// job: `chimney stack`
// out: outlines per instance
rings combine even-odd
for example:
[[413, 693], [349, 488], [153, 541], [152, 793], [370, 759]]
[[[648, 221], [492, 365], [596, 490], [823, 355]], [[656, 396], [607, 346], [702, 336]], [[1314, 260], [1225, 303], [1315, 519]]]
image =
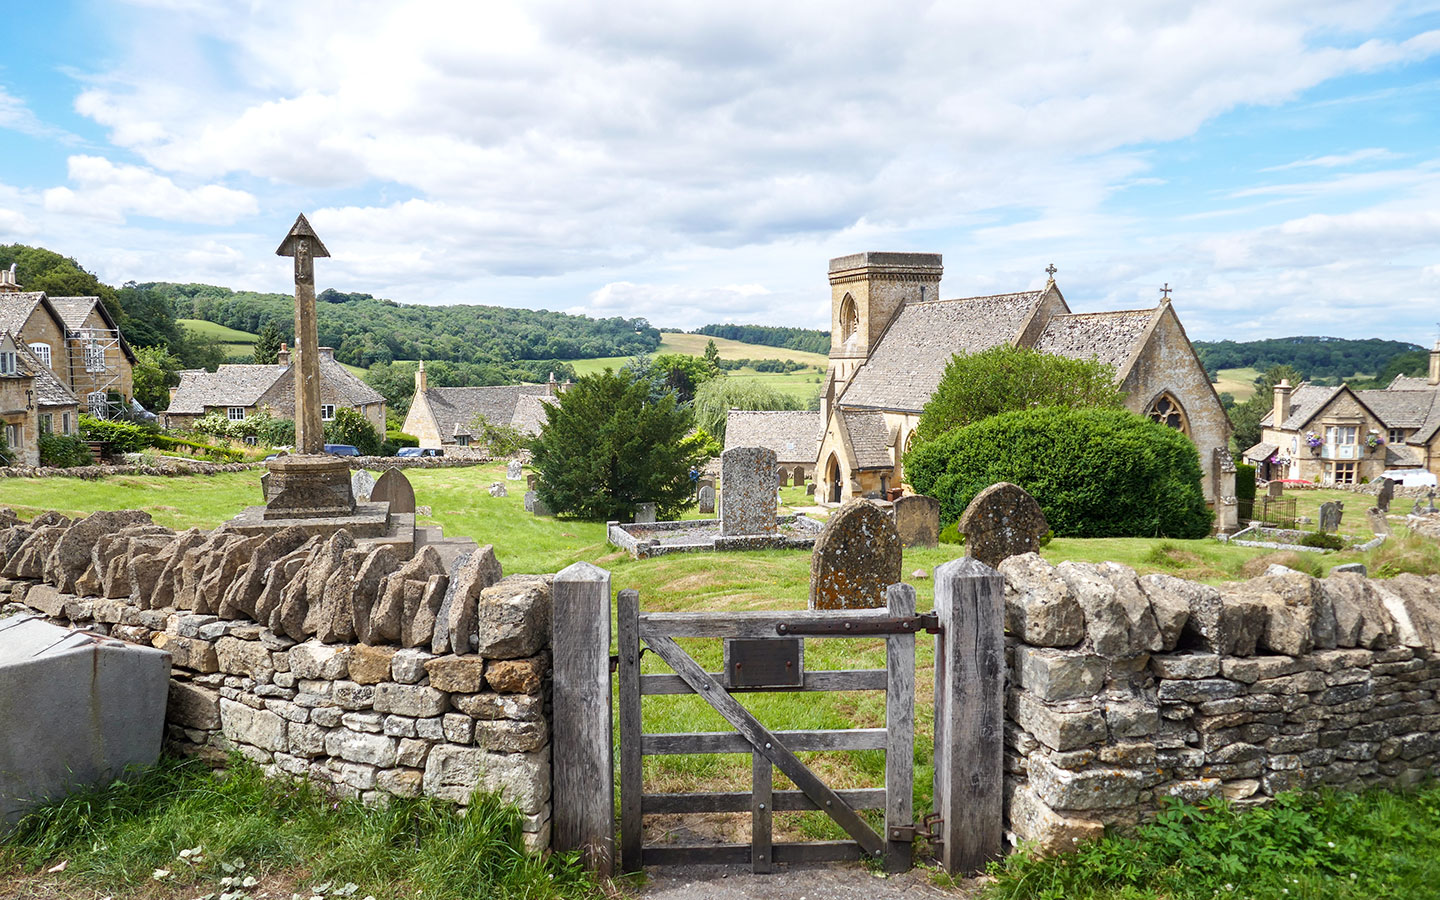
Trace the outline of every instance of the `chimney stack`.
[[554, 372], [550, 372], [548, 381], [546, 395], [552, 397], [556, 396], [558, 392], [558, 387]]
[[286, 344], [283, 341], [277, 355], [277, 364], [281, 366], [290, 366], [290, 352]]
[[334, 360], [334, 350], [330, 347], [322, 347], [324, 346], [318, 348], [320, 358]]
[[1429, 355], [1429, 372], [1428, 383], [1433, 386], [1440, 385], [1440, 340], [1438, 340]]
[[425, 362], [421, 360], [415, 374], [415, 383], [417, 393], [422, 393], [428, 391], [428, 379], [425, 368]]
[[1280, 428], [1290, 418], [1292, 405], [1291, 400], [1293, 388], [1287, 380], [1283, 380], [1274, 386], [1273, 417], [1273, 427]]
[[0, 269], [0, 293], [20, 292], [21, 288], [17, 282], [16, 273], [16, 264], [12, 263], [8, 269]]

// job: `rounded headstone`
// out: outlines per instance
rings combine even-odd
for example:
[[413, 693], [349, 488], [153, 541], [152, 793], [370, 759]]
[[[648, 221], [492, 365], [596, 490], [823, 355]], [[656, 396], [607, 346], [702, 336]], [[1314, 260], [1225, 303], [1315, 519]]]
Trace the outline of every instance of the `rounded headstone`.
[[973, 499], [959, 520], [958, 529], [965, 537], [966, 555], [995, 568], [1007, 557], [1039, 551], [1041, 538], [1050, 528], [1037, 502], [1022, 488], [1009, 482], [1001, 482], [984, 489]]
[[392, 514], [416, 512], [416, 506], [414, 488], [400, 469], [390, 469], [381, 474], [371, 491], [370, 496], [372, 502], [389, 502], [389, 510]]
[[908, 547], [934, 547], [938, 545], [938, 536], [940, 528], [940, 502], [934, 498], [919, 494], [902, 496], [894, 502], [893, 508], [896, 524], [903, 546]]
[[817, 538], [812, 558], [809, 607], [814, 610], [835, 610], [884, 607], [886, 587], [900, 581], [903, 552], [899, 534], [890, 516], [873, 502], [859, 499], [848, 502], [831, 515]]

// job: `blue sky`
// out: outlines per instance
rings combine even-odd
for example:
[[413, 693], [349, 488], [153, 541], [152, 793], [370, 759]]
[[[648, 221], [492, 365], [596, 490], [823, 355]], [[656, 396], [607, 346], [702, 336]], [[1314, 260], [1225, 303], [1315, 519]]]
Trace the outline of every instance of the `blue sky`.
[[647, 318], [657, 325], [691, 327], [718, 320], [828, 327], [827, 258], [863, 249], [943, 252], [945, 297], [1038, 287], [1048, 262], [1076, 311], [1152, 306], [1164, 282], [1194, 339], [1320, 334], [1435, 341], [1440, 307], [1440, 3], [1237, 0], [1222, 2], [803, 3], [533, 2], [139, 0], [7, 4], [0, 76], [0, 241], [39, 244], [75, 257], [107, 281], [199, 281], [258, 290], [287, 290], [290, 267], [272, 252], [296, 212], [305, 210], [335, 257], [320, 264], [318, 283], [414, 303], [495, 303]]

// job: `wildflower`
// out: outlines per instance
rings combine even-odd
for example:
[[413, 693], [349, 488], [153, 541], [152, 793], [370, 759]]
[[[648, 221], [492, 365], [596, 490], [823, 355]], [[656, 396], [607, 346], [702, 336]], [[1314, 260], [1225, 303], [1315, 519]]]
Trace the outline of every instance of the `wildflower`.
[[241, 886], [248, 889], [254, 887], [259, 883], [259, 879], [253, 876], [246, 876], [241, 883]]

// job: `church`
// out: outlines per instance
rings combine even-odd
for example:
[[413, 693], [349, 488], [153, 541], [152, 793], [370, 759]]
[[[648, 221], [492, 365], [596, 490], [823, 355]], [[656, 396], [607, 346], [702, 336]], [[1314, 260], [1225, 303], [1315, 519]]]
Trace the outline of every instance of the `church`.
[[830, 364], [822, 387], [819, 448], [814, 468], [817, 498], [833, 505], [854, 497], [892, 494], [904, 484], [903, 455], [910, 447], [924, 406], [936, 390], [951, 356], [1009, 344], [1074, 358], [1096, 358], [1114, 368], [1129, 409], [1185, 433], [1198, 448], [1206, 499], [1217, 512], [1217, 528], [1230, 531], [1235, 525], [1234, 466], [1228, 451], [1230, 423], [1166, 293], [1155, 308], [1091, 313], [1072, 313], [1052, 276], [1041, 290], [957, 299], [940, 300], [939, 287], [943, 270], [941, 254], [868, 252], [831, 259], [829, 265], [832, 305]]

